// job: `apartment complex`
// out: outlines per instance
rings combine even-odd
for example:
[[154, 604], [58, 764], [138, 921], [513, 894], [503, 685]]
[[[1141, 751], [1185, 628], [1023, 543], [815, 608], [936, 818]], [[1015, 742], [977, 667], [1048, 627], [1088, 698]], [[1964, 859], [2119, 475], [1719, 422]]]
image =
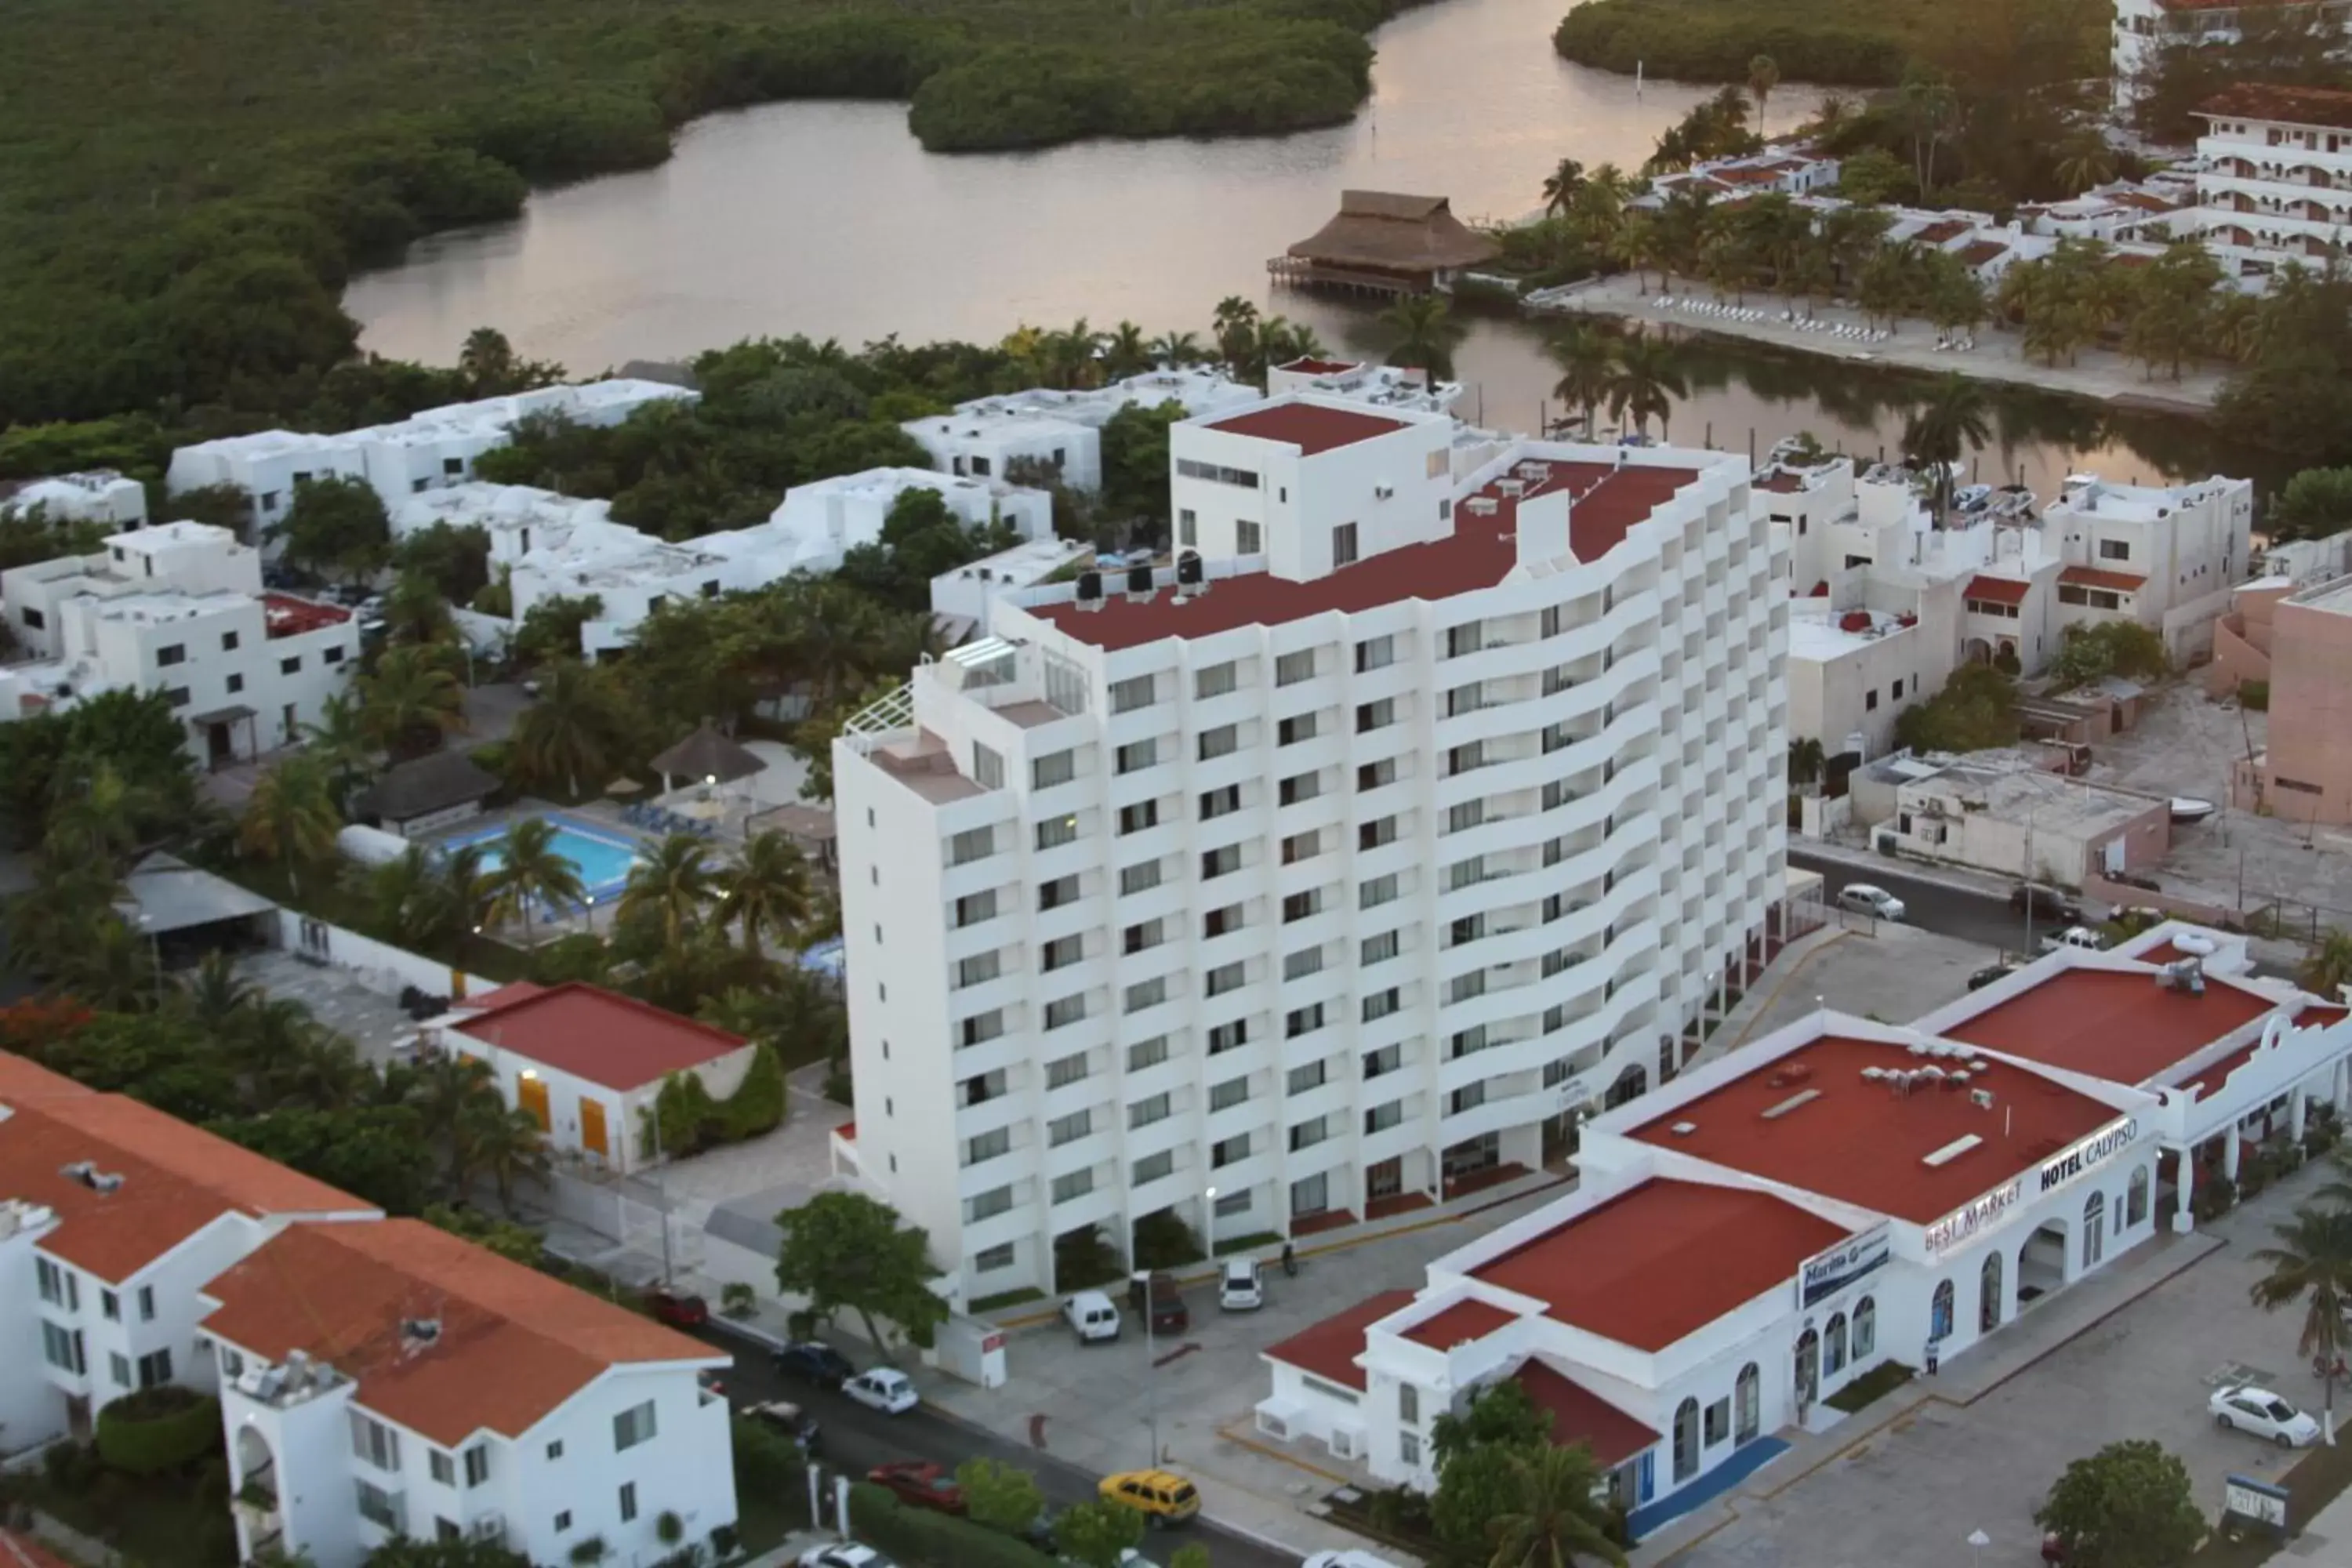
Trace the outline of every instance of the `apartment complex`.
[[121, 528], [138, 528], [148, 521], [146, 488], [138, 481], [112, 470], [89, 470], [24, 481], [0, 481], [0, 514], [39, 512], [53, 521], [101, 523]]
[[2200, 142], [2198, 226], [2207, 246], [2228, 270], [2248, 274], [2271, 272], [2292, 260], [2318, 270], [2352, 236], [2352, 91], [2241, 83], [2207, 100], [2197, 112], [2208, 122]]
[[2352, 824], [2352, 687], [2347, 687], [2347, 671], [2352, 669], [2352, 575], [2283, 594], [2265, 594], [2261, 632], [2248, 640], [2245, 673], [2270, 681], [2266, 744], [2258, 754], [2234, 764], [2232, 801], [2240, 809], [2263, 811], [2294, 824]]
[[61, 558], [0, 573], [0, 607], [16, 637], [37, 658], [0, 668], [0, 721], [76, 703], [105, 690], [163, 691], [185, 726], [186, 745], [201, 764], [216, 765], [293, 742], [358, 667], [360, 629], [349, 610], [262, 588], [259, 554], [224, 528], [179, 521], [109, 536], [99, 553]]
[[1675, 1069], [1683, 1029], [1782, 897], [1783, 621], [1766, 520], [1751, 509], [1745, 463], [1710, 451], [1467, 443], [1441, 415], [1294, 394], [1175, 426], [1170, 443], [1178, 564], [1139, 567], [997, 598], [988, 631], [850, 722], [834, 755], [858, 1112], [835, 1157], [929, 1232], [953, 1288], [970, 1297], [1052, 1284], [1055, 1240], [1098, 1226], [1123, 1249], [1134, 1221], [1166, 1209], [1203, 1233], [1292, 1235], [1431, 1202], [1496, 1168], [1537, 1165], [1586, 1109], [1632, 1099]]

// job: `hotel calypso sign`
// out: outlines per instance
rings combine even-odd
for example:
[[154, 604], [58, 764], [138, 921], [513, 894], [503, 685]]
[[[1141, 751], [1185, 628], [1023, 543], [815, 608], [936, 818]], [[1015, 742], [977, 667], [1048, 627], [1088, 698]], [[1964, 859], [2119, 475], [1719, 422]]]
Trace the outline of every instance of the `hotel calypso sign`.
[[1932, 1255], [1948, 1251], [1990, 1228], [2030, 1194], [2039, 1198], [2105, 1163], [2134, 1143], [2138, 1131], [2136, 1119], [2127, 1117], [2096, 1131], [2046, 1161], [2032, 1178], [2019, 1176], [1989, 1192], [1929, 1226], [1925, 1234], [1925, 1246]]
[[1885, 1267], [1892, 1258], [1888, 1226], [1883, 1223], [1853, 1235], [1833, 1247], [1803, 1261], [1798, 1274], [1798, 1310], [1808, 1310]]

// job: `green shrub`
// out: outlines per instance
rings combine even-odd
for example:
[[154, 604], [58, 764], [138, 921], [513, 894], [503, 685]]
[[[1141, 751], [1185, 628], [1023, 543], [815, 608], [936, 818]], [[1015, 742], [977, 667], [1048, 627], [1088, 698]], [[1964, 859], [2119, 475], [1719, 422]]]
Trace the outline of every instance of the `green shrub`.
[[1136, 1220], [1133, 1229], [1133, 1267], [1141, 1269], [1166, 1269], [1201, 1262], [1205, 1255], [1197, 1236], [1172, 1209], [1159, 1209]]
[[109, 1467], [134, 1476], [152, 1475], [186, 1466], [224, 1445], [217, 1401], [178, 1385], [165, 1384], [132, 1393], [102, 1407], [96, 1421], [95, 1445], [98, 1455]]
[[850, 1514], [854, 1535], [905, 1563], [954, 1564], [956, 1568], [1055, 1568], [1054, 1560], [1024, 1542], [963, 1519], [903, 1507], [892, 1494], [878, 1487], [861, 1481], [851, 1488]]
[[1835, 1409], [1850, 1414], [1855, 1413], [1911, 1380], [1915, 1374], [1914, 1368], [1896, 1361], [1887, 1361], [1855, 1377], [1825, 1398], [1824, 1403]]

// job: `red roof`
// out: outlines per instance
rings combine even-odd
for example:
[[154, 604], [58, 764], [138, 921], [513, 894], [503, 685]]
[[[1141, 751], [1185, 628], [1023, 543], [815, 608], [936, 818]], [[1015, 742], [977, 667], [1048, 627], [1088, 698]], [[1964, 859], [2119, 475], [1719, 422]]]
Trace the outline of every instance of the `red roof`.
[[571, 983], [550, 988], [505, 986], [470, 1005], [484, 1009], [456, 1026], [458, 1032], [504, 1051], [614, 1090], [625, 1092], [700, 1066], [745, 1047], [743, 1037], [588, 984]]
[[[2208, 118], [2237, 118], [2310, 126], [2352, 129], [2352, 91], [2239, 82], [2210, 98], [2198, 107], [2196, 113]], [[2182, 5], [2179, 0], [2168, 0], [2166, 9], [2209, 8], [2203, 4]]]
[[1264, 1357], [1287, 1364], [1318, 1377], [1360, 1390], [1366, 1388], [1365, 1373], [1353, 1361], [1364, 1349], [1366, 1331], [1370, 1324], [1402, 1309], [1414, 1299], [1414, 1291], [1401, 1289], [1372, 1296], [1263, 1351]]
[[1751, 489], [1761, 489], [1776, 493], [1801, 493], [1805, 488], [1805, 476], [1795, 472], [1776, 469], [1769, 475], [1751, 480]]
[[1356, 410], [1301, 401], [1276, 403], [1208, 423], [1209, 429], [1296, 446], [1303, 456], [1309, 457], [1408, 428], [1408, 422]]
[[1845, 1228], [1764, 1192], [1654, 1178], [1618, 1194], [1471, 1271], [1479, 1280], [1544, 1301], [1550, 1318], [1639, 1350], [1661, 1351], [1742, 1305], [1791, 1280], [1801, 1262], [1846, 1238]]
[[0, 1051], [0, 1105], [19, 1105], [37, 1100], [66, 1096], [79, 1098], [95, 1092], [71, 1079], [43, 1067], [25, 1057]]
[[2149, 973], [2075, 966], [2058, 970], [2030, 989], [1941, 1030], [1947, 1038], [1999, 1049], [2016, 1057], [2127, 1085], [2146, 1083], [2198, 1051], [2273, 1010], [2275, 1001], [2209, 973], [2201, 995], [2166, 989]]
[[[1516, 512], [1518, 501], [1490, 486], [1479, 494], [1496, 500], [1494, 512], [1481, 517], [1464, 501], [1455, 504], [1450, 537], [1374, 554], [1328, 576], [1299, 583], [1260, 573], [1213, 580], [1207, 594], [1184, 602], [1164, 594], [1145, 604], [1114, 596], [1086, 611], [1068, 600], [1030, 606], [1028, 612], [1077, 640], [1112, 652], [1168, 638], [1207, 636], [1242, 626], [1279, 625], [1330, 612], [1353, 614], [1408, 600], [1433, 601], [1498, 584], [1517, 566]], [[1629, 531], [1698, 476], [1689, 468], [1549, 461], [1549, 477], [1527, 488], [1526, 500], [1566, 489], [1573, 493], [1569, 543], [1579, 562], [1596, 562], [1622, 542]]]
[[1912, 237], [1917, 243], [1932, 246], [1938, 246], [1971, 231], [1972, 226], [1965, 221], [1954, 219], [1942, 219], [1930, 224]]
[[1654, 1446], [1663, 1437], [1660, 1433], [1538, 1360], [1529, 1359], [1512, 1374], [1536, 1406], [1553, 1416], [1549, 1436], [1555, 1446], [1584, 1441], [1600, 1468], [1612, 1468]]
[[49, 1549], [31, 1533], [0, 1530], [0, 1568], [76, 1568], [75, 1564]]
[[[518, 1437], [614, 1365], [650, 1363], [724, 1364], [728, 1353], [424, 1222], [394, 1218], [372, 1224], [290, 1226], [206, 1286], [205, 1293], [220, 1304], [202, 1321], [206, 1331], [273, 1363], [300, 1349], [356, 1381], [359, 1403], [449, 1447], [483, 1429]], [[404, 1320], [437, 1322], [437, 1336], [422, 1346], [403, 1331]]]
[[1981, 268], [2006, 252], [2010, 248], [2004, 242], [1979, 239], [1962, 247], [1957, 254], [1959, 260], [1972, 269]]
[[2127, 593], [2136, 593], [2145, 586], [2145, 575], [2116, 572], [2079, 565], [2069, 565], [2063, 569], [2059, 580], [2062, 584], [2091, 586]]
[[1404, 1331], [1403, 1337], [1419, 1344], [1446, 1352], [1457, 1345], [1479, 1340], [1517, 1320], [1516, 1315], [1503, 1309], [1475, 1299], [1467, 1299], [1453, 1304]]
[[2021, 605], [2032, 584], [2021, 581], [1978, 574], [1972, 577], [1964, 593], [1964, 599], [1981, 600], [2008, 605]]
[[346, 622], [351, 618], [351, 611], [278, 593], [266, 593], [261, 597], [268, 637], [276, 638], [303, 634]]
[[1307, 357], [1302, 357], [1277, 367], [1280, 371], [1314, 376], [1335, 375], [1359, 369], [1357, 363]]
[[[1899, 1045], [1826, 1035], [1658, 1116], [1630, 1132], [1634, 1139], [1790, 1186], [1923, 1225], [1936, 1221], [2115, 1119], [2119, 1113], [2098, 1100], [2011, 1064], [1994, 1064], [1975, 1086], [1992, 1091], [1997, 1108], [1989, 1112], [1956, 1089], [1915, 1089], [1906, 1096], [1860, 1075], [1864, 1067], [1906, 1069], [1925, 1065]], [[1972, 1134], [1982, 1142], [1933, 1165], [1926, 1160]], [[2135, 974], [2134, 984], [2154, 989], [2148, 975]]]
[[2173, 1087], [2200, 1090], [2205, 1098], [2210, 1098], [2225, 1085], [2229, 1078], [2250, 1059], [2260, 1043], [2257, 1038], [2218, 1060], [2198, 1069]]

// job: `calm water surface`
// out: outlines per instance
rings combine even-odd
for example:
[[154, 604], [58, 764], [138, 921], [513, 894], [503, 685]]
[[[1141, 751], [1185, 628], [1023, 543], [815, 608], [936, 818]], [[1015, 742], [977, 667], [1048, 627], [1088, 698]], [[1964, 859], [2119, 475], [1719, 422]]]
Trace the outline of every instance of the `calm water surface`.
[[[945, 156], [925, 153], [906, 129], [903, 105], [824, 101], [781, 104], [709, 117], [685, 129], [667, 165], [535, 195], [519, 220], [420, 242], [402, 267], [357, 279], [344, 299], [372, 350], [445, 363], [474, 326], [498, 326], [525, 353], [589, 373], [635, 358], [676, 358], [754, 334], [993, 341], [1019, 323], [1135, 321], [1150, 331], [1205, 329], [1216, 300], [1237, 292], [1314, 326], [1335, 349], [1383, 350], [1371, 308], [1272, 287], [1263, 263], [1322, 224], [1349, 186], [1444, 194], [1465, 218], [1517, 216], [1538, 203], [1541, 181], [1560, 156], [1637, 168], [1661, 132], [1712, 89], [1620, 78], [1564, 63], [1549, 46], [1561, 0], [1441, 0], [1380, 30], [1373, 100], [1349, 125], [1274, 139], [1092, 142], [1033, 153]], [[1859, 451], [1895, 443], [1915, 383], [1750, 351], [1693, 350], [1694, 396], [1675, 416], [1674, 437], [1739, 447], [1804, 429]], [[2153, 478], [2163, 459], [2200, 472], [2196, 447], [2164, 421], [2124, 444], [2068, 405], [2030, 400], [2003, 411], [2004, 444], [1984, 464], [2044, 487], [2079, 466]], [[1553, 380], [1538, 327], [1507, 318], [1476, 321], [1456, 359], [1473, 390], [1463, 409], [1507, 428], [1531, 429]], [[1768, 129], [1801, 120], [1818, 95], [1790, 83], [1772, 96]]]

